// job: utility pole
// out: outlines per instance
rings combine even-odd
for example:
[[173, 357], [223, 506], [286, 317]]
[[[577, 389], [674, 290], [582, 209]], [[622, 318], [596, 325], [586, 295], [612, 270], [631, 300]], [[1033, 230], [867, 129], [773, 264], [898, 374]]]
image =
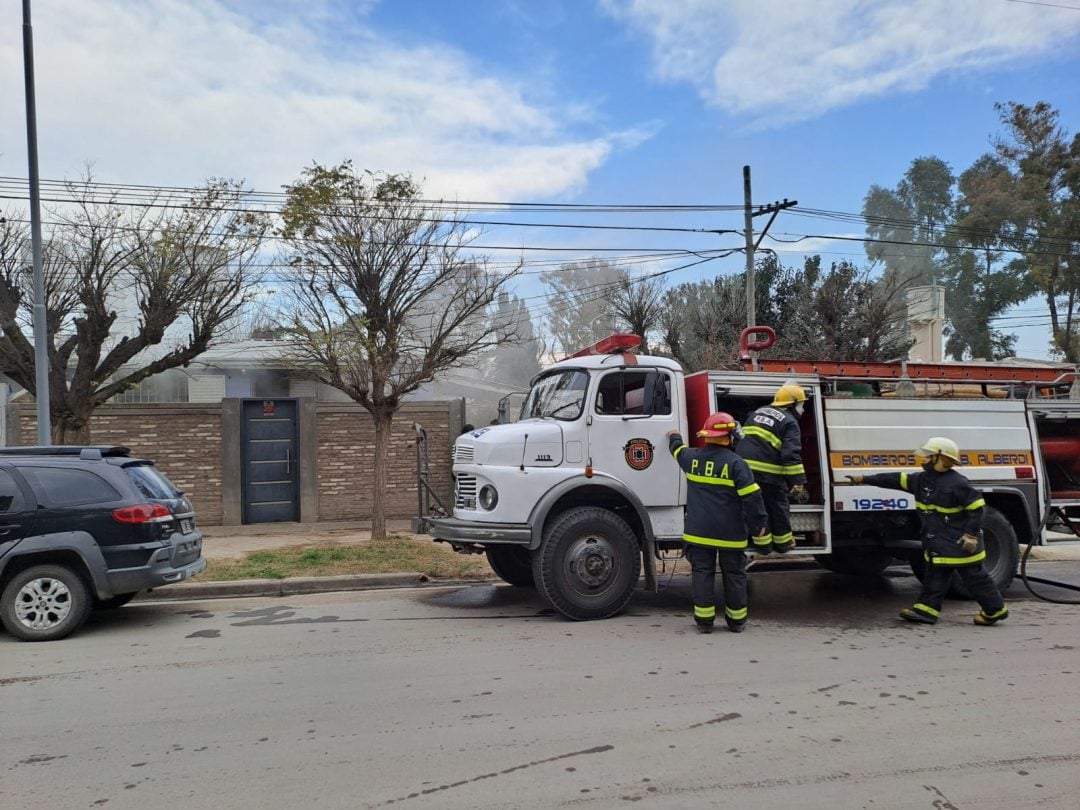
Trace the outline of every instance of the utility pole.
[[754, 270], [754, 251], [752, 213], [751, 170], [749, 165], [743, 165], [744, 204], [745, 257], [746, 261], [746, 291], [747, 327], [756, 326], [756, 296]]
[[[744, 165], [743, 170], [744, 200], [744, 218], [746, 270], [747, 316], [747, 327], [756, 326], [756, 296], [754, 270], [754, 259], [756, 251], [778, 213], [783, 210], [798, 205], [797, 201], [785, 200], [764, 206], [759, 206], [757, 210], [753, 211], [751, 191], [751, 171], [749, 165]], [[754, 240], [752, 218], [765, 214], [772, 214], [756, 242]]]
[[42, 246], [36, 122], [36, 103], [34, 74], [33, 41], [30, 0], [23, 0], [23, 38], [26, 120], [28, 151], [31, 233], [34, 298], [32, 319], [34, 335], [35, 391], [38, 445], [44, 446], [51, 445], [48, 340], [42, 258]]

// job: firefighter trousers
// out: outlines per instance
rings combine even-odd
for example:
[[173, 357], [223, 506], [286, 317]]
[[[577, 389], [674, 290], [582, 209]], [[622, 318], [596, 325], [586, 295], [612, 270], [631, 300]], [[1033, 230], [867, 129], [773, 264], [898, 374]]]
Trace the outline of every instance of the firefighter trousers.
[[718, 559], [721, 572], [725, 609], [724, 614], [728, 623], [741, 624], [747, 619], [747, 583], [745, 550], [721, 548], [686, 542], [685, 555], [691, 566], [692, 576], [692, 593], [695, 621], [701, 624], [713, 625], [716, 616], [715, 593], [715, 576]]
[[764, 536], [751, 538], [753, 545], [768, 554], [770, 545], [786, 552], [794, 541], [791, 526], [788, 487], [786, 483], [757, 477], [768, 518], [770, 533]]
[[919, 602], [915, 608], [930, 608], [926, 612], [936, 617], [942, 608], [943, 601], [948, 591], [953, 573], [957, 574], [966, 588], [979, 604], [985, 614], [995, 616], [1004, 606], [1004, 600], [993, 580], [980, 563], [972, 565], [955, 566], [947, 565], [936, 565], [926, 562]]

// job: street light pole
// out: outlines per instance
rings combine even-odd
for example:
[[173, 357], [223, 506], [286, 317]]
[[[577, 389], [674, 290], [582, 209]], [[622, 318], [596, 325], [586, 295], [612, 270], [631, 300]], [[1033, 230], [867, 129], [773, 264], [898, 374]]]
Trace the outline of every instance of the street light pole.
[[33, 43], [30, 0], [22, 0], [26, 121], [28, 152], [31, 232], [34, 297], [33, 309], [34, 353], [38, 444], [44, 446], [51, 445], [47, 317], [46, 312], [42, 257], [42, 247], [40, 201], [40, 183], [38, 169]]

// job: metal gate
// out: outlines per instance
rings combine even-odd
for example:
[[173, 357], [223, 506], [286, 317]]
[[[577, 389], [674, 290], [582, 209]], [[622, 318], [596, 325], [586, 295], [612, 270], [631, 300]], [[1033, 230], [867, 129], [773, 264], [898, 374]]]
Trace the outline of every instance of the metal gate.
[[243, 496], [243, 524], [294, 521], [299, 519], [297, 438], [298, 434], [297, 401], [292, 399], [274, 399], [270, 400], [244, 400], [242, 412]]

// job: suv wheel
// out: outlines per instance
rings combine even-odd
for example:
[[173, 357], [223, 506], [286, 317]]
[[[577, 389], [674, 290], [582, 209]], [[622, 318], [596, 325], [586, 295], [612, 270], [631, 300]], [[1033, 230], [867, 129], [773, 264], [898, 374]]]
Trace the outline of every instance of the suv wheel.
[[9, 633], [20, 639], [28, 641], [45, 641], [61, 639], [81, 627], [90, 612], [91, 602], [88, 591], [81, 577], [72, 569], [58, 565], [41, 565], [29, 568], [15, 575], [6, 585], [0, 598], [0, 619]]

